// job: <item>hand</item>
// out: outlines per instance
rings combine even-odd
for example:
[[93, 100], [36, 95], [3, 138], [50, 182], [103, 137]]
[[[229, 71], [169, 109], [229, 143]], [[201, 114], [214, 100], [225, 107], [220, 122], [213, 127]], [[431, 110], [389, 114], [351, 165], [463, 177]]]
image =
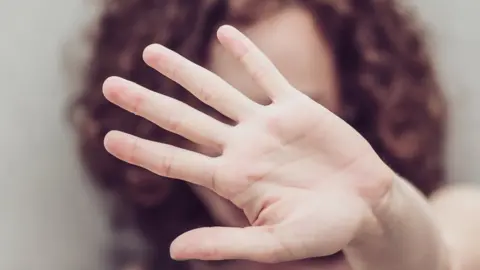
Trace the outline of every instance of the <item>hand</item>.
[[148, 90], [131, 82], [115, 77], [107, 79], [104, 85], [104, 93], [107, 99], [116, 104], [196, 143], [219, 149], [222, 154], [217, 157], [211, 157], [176, 147], [146, 140], [115, 131], [108, 134], [105, 139], [106, 149], [120, 159], [145, 168], [160, 175], [182, 180], [208, 188], [232, 202], [246, 214], [252, 226], [244, 228], [217, 227], [196, 229], [179, 236], [171, 245], [171, 255], [176, 259], [192, 259], [209, 260], [242, 259], [264, 262], [278, 262], [330, 255], [341, 250], [375, 226], [375, 208], [388, 196], [394, 174], [379, 158], [365, 139], [346, 123], [322, 106], [292, 87], [268, 59], [252, 42], [233, 27], [226, 26], [219, 28], [218, 37], [222, 45], [242, 63], [254, 79], [266, 92], [273, 102], [265, 107], [252, 101], [214, 74], [160, 45], [150, 45], [143, 54], [147, 64], [178, 83], [202, 101], [236, 122], [234, 126], [222, 123], [174, 99]]

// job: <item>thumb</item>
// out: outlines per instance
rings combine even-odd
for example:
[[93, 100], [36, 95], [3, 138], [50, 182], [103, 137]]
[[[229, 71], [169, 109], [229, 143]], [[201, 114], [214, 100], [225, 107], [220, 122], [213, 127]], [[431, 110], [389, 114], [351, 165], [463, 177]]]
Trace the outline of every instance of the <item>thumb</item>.
[[276, 262], [284, 256], [285, 251], [280, 243], [266, 227], [251, 227], [241, 228], [219, 227], [211, 227], [207, 228], [200, 228], [187, 232], [175, 239], [171, 245], [170, 250], [171, 257], [176, 260], [246, 260], [271, 263]]

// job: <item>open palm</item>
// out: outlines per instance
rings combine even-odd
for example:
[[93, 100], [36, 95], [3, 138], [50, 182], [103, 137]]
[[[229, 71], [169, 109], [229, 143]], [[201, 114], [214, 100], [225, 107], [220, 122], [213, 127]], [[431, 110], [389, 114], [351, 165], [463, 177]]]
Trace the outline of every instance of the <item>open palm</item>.
[[233, 27], [226, 26], [219, 28], [218, 37], [224, 47], [242, 62], [254, 79], [266, 92], [273, 102], [265, 107], [252, 101], [214, 74], [160, 45], [151, 45], [145, 50], [144, 57], [147, 64], [183, 86], [198, 98], [237, 123], [233, 126], [225, 124], [174, 99], [151, 91], [131, 82], [115, 77], [107, 79], [104, 86], [105, 97], [116, 104], [196, 143], [218, 149], [222, 154], [217, 157], [211, 157], [169, 145], [145, 140], [119, 132], [110, 132], [105, 140], [107, 150], [122, 160], [145, 168], [160, 175], [182, 180], [208, 188], [232, 202], [245, 212], [252, 226], [244, 228], [228, 228], [224, 227], [202, 228], [185, 233], [174, 241], [171, 251], [173, 258], [210, 260], [243, 259], [265, 262], [289, 261], [332, 254], [344, 248], [368, 226], [372, 210], [388, 192], [393, 175], [390, 169], [383, 163], [365, 140], [352, 128], [338, 117], [291, 86], [267, 58], [252, 42]]

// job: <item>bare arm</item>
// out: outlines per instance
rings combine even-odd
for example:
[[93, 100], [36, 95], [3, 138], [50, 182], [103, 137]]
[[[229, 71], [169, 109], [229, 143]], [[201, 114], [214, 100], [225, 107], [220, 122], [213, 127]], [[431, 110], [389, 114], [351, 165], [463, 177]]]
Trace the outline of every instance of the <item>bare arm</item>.
[[480, 269], [480, 188], [472, 185], [460, 185], [456, 186], [451, 186], [444, 188], [433, 195], [431, 199], [431, 203], [433, 211], [449, 249], [453, 264], [452, 270], [473, 270]]
[[445, 243], [437, 226], [427, 199], [408, 183], [399, 178], [395, 183], [390, 196], [376, 211], [376, 215], [382, 230], [378, 235], [365, 236], [364, 241], [353, 243], [346, 251], [347, 257], [355, 270], [373, 269], [380, 270], [445, 270], [450, 269], [450, 262]]

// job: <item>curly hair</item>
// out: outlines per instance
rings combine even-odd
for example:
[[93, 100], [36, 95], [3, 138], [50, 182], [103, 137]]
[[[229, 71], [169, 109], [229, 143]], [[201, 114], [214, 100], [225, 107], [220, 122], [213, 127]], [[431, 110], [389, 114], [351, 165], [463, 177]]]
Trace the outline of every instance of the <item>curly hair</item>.
[[[104, 150], [103, 137], [110, 130], [121, 130], [144, 138], [177, 145], [185, 143], [184, 139], [159, 128], [150, 122], [127, 112], [108, 102], [102, 95], [102, 83], [108, 76], [117, 75], [136, 82], [148, 88], [205, 110], [188, 92], [148, 67], [142, 61], [141, 55], [144, 48], [151, 43], [161, 43], [202, 66], [208, 59], [208, 48], [218, 26], [224, 23], [249, 24], [267, 12], [267, 1], [244, 1], [246, 6], [234, 9], [229, 5], [234, 1], [215, 0], [107, 0], [93, 42], [93, 54], [86, 73], [83, 90], [73, 104], [74, 123], [79, 133], [80, 148], [84, 163], [95, 183], [113, 197], [112, 226], [118, 237], [113, 249], [112, 265], [113, 269], [130, 262], [140, 262], [148, 269], [188, 269], [188, 264], [175, 262], [170, 259], [168, 250], [170, 242], [181, 233], [196, 227], [213, 225], [213, 221], [200, 201], [185, 183], [164, 178], [117, 160]], [[443, 151], [446, 105], [437, 81], [421, 30], [411, 10], [401, 6], [394, 0], [294, 0], [310, 10], [332, 49], [340, 87], [340, 95], [344, 110], [339, 115], [365, 137], [384, 161], [396, 172], [407, 179], [427, 196], [444, 181]], [[128, 239], [129, 233], [142, 241], [137, 245]], [[126, 244], [121, 241], [127, 235]], [[276, 0], [277, 3], [292, 2]]]

